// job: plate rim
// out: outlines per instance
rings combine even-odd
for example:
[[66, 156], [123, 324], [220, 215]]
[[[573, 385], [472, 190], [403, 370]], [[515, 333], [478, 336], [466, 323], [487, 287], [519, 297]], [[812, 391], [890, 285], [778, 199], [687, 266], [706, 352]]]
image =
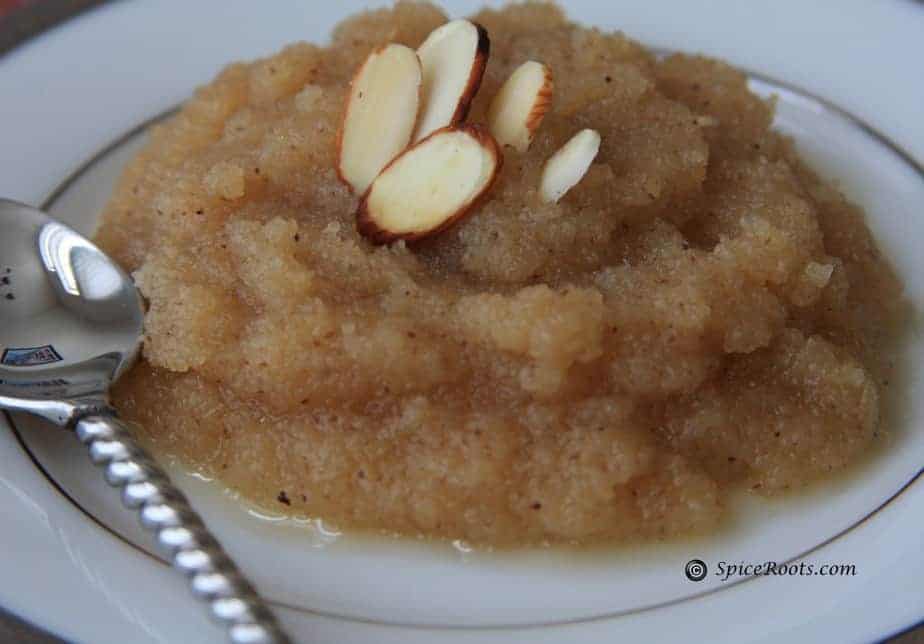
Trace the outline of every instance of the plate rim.
[[25, 5], [14, 9], [5, 16], [0, 31], [0, 57], [10, 53], [19, 47], [85, 13], [108, 4], [111, 4], [119, 0], [71, 0], [66, 3], [45, 2]]

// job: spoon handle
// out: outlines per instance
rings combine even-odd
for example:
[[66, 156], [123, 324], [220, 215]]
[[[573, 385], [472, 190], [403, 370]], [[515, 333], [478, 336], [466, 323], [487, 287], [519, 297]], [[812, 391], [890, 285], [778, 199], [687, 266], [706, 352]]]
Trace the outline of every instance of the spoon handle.
[[158, 544], [170, 556], [173, 566], [187, 576], [194, 595], [208, 604], [210, 614], [227, 627], [230, 641], [236, 644], [280, 644], [289, 642], [272, 613], [205, 525], [181, 491], [172, 484], [164, 471], [133, 438], [124, 424], [113, 416], [100, 414], [83, 417], [76, 424], [76, 433], [80, 441], [87, 446], [93, 463], [103, 468], [107, 482], [120, 490], [125, 507], [138, 510], [142, 526], [155, 534]]

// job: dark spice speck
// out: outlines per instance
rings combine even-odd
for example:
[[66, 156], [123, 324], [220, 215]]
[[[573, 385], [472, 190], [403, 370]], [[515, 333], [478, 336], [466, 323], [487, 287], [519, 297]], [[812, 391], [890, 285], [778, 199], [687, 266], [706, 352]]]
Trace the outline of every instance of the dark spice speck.
[[277, 497], [277, 501], [286, 505], [291, 505], [291, 502], [287, 495], [285, 491], [281, 491]]

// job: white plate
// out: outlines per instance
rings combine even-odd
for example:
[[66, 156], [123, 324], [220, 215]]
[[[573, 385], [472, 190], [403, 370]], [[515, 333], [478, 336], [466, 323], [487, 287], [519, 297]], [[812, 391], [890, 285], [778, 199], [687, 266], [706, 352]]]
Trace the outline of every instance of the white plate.
[[[299, 526], [256, 516], [203, 481], [178, 473], [178, 478], [231, 551], [277, 608], [286, 626], [305, 641], [486, 642], [689, 638], [736, 641], [794, 637], [865, 641], [894, 633], [924, 617], [921, 546], [924, 483], [913, 481], [924, 462], [922, 343], [917, 335], [907, 353], [907, 395], [897, 402], [893, 445], [847, 479], [794, 501], [740, 504], [745, 519], [718, 537], [603, 555], [543, 551], [496, 557], [446, 546], [333, 537], [317, 526]], [[924, 128], [916, 112], [924, 102], [917, 61], [923, 56], [924, 9], [898, 0], [890, 4], [776, 3], [772, 8], [717, 1], [710, 12], [673, 2], [568, 3], [574, 19], [624, 31], [658, 47], [704, 51], [812, 90], [854, 113], [909, 151], [908, 159], [854, 121], [812, 99], [782, 90], [777, 126], [796, 137], [806, 155], [870, 212], [872, 227], [901, 272], [917, 305], [924, 303], [924, 258], [916, 251], [924, 239], [924, 178], [912, 158], [924, 159]], [[266, 54], [296, 39], [323, 40], [332, 23], [364, 2], [312, 7], [303, 3], [215, 3], [121, 3], [93, 11], [0, 60], [0, 87], [5, 88], [0, 106], [0, 194], [39, 204], [70, 171], [118, 135], [175, 104], [227, 61]], [[73, 441], [42, 426], [19, 420], [17, 433], [0, 430], [0, 511], [5, 518], [0, 563], [0, 605], [63, 637], [87, 641], [221, 641], [221, 635], [188, 599], [182, 584], [150, 551], [150, 543], [98, 479]], [[88, 232], [121, 164], [140, 141], [129, 137], [88, 166], [56, 195], [50, 207], [55, 215]], [[772, 577], [691, 582], [683, 576], [684, 563], [695, 556], [714, 569], [719, 561], [789, 561], [855, 564], [856, 577]], [[472, 10], [469, 2], [451, 5], [454, 15]], [[851, 38], [862, 27], [867, 40]], [[756, 81], [756, 92], [774, 89]]]

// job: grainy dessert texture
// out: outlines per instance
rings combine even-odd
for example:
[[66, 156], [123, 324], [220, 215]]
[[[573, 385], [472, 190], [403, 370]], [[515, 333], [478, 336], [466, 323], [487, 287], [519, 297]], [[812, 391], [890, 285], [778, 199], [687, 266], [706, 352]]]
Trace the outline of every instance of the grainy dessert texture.
[[[336, 136], [351, 76], [372, 49], [391, 41], [415, 47], [447, 17], [430, 5], [398, 4], [392, 9], [361, 14], [339, 25], [328, 48], [300, 42], [267, 59], [230, 66], [196, 93], [177, 116], [152, 130], [149, 144], [127, 168], [103, 216], [98, 242], [134, 274], [148, 305], [144, 358], [114, 393], [119, 410], [142, 425], [145, 441], [240, 490], [248, 498], [293, 514], [322, 517], [342, 527], [450, 537], [491, 544], [640, 539], [717, 529], [730, 491], [745, 486], [767, 494], [801, 485], [848, 464], [869, 448], [878, 434], [880, 387], [889, 366], [883, 347], [900, 307], [900, 285], [878, 253], [860, 211], [803, 165], [788, 141], [769, 130], [773, 107], [748, 92], [743, 74], [718, 61], [680, 54], [661, 61], [629, 38], [570, 24], [554, 6], [527, 3], [473, 17], [489, 31], [492, 53], [468, 122], [483, 122], [491, 99], [512, 70], [529, 58], [546, 63], [554, 73], [554, 101], [528, 152], [506, 149], [502, 173], [485, 202], [455, 228], [417, 245], [373, 246], [355, 231], [356, 197], [336, 178]], [[603, 145], [587, 175], [557, 204], [542, 203], [537, 192], [543, 162], [581, 127], [600, 131]]]

